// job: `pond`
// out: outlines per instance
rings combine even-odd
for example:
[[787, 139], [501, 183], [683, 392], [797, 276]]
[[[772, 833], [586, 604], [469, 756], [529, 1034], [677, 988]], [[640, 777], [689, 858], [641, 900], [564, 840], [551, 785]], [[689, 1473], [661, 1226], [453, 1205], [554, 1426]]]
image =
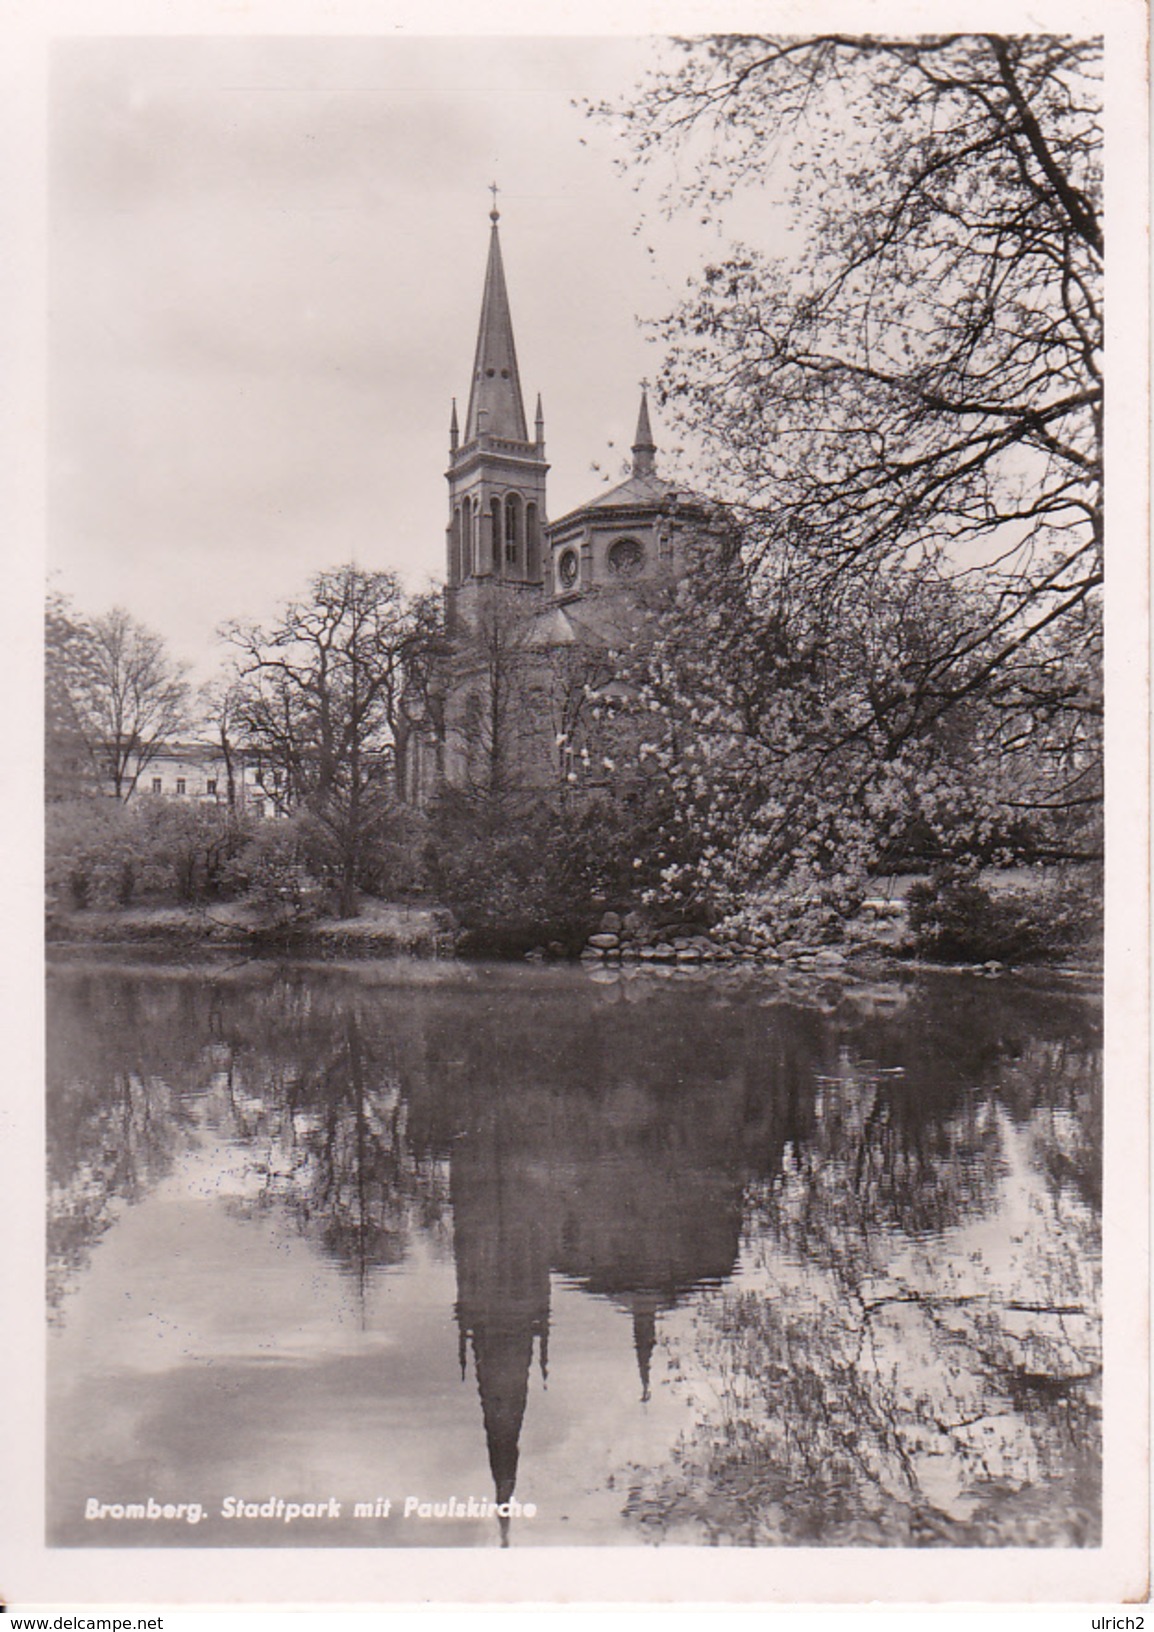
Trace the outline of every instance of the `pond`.
[[1101, 1009], [1095, 989], [1066, 978], [923, 973], [874, 983], [743, 970], [695, 972], [441, 963], [145, 962], [142, 955], [58, 954], [49, 968], [49, 1544], [74, 1547], [471, 1547], [583, 1545], [1086, 1547], [1100, 1543]]

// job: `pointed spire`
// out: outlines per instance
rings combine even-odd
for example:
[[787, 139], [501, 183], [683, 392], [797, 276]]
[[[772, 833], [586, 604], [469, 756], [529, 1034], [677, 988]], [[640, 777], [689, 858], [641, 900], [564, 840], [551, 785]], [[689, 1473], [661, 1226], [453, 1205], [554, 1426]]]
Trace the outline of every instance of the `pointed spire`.
[[452, 403], [450, 430], [450, 452], [456, 454], [459, 444], [459, 430], [456, 399], [454, 396]]
[[545, 432], [543, 408], [541, 395], [538, 391], [536, 407], [535, 428], [535, 438], [538, 451], [544, 451]]
[[478, 336], [464, 437], [466, 444], [482, 433], [524, 443], [528, 441], [498, 230], [499, 213], [495, 206], [491, 213], [492, 225]]
[[655, 464], [656, 446], [653, 440], [649, 419], [646, 389], [643, 387], [635, 440], [631, 451], [633, 455], [632, 473], [636, 478], [655, 475]]

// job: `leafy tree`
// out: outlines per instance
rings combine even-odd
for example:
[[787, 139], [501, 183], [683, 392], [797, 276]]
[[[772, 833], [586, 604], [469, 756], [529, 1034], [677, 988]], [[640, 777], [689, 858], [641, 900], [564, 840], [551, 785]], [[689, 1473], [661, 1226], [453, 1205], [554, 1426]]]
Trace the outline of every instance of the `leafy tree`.
[[76, 616], [61, 599], [53, 597], [47, 610], [47, 688], [49, 793], [69, 744], [80, 745], [99, 787], [123, 802], [130, 798], [147, 766], [188, 727], [188, 694], [183, 667], [170, 659], [162, 639], [119, 607], [91, 620]]
[[79, 908], [126, 906], [141, 898], [199, 904], [232, 893], [234, 880], [230, 864], [249, 836], [234, 814], [213, 804], [139, 796], [128, 804], [109, 800], [55, 800], [50, 806], [46, 828], [46, 880], [49, 903]]
[[96, 906], [128, 905], [136, 888], [141, 861], [128, 811], [123, 805], [107, 799], [57, 797], [50, 800], [45, 816], [45, 874], [46, 896], [50, 913], [61, 907], [80, 909]]
[[466, 950], [501, 955], [519, 953], [537, 945], [555, 942], [574, 954], [596, 927], [607, 904], [623, 905], [655, 877], [647, 861], [639, 872], [633, 861], [648, 856], [652, 834], [651, 812], [640, 798], [613, 798], [597, 791], [567, 803], [553, 792], [519, 800], [512, 820], [509, 804], [498, 806], [465, 792], [447, 792], [431, 807], [427, 871], [436, 897], [451, 909], [461, 926]]
[[91, 657], [87, 632], [72, 612], [66, 598], [53, 592], [47, 599], [45, 611], [45, 794], [49, 802], [68, 800], [97, 791], [96, 771], [71, 690], [76, 678]]
[[371, 845], [383, 834], [396, 809], [396, 747], [408, 667], [418, 662], [431, 633], [427, 609], [408, 603], [395, 576], [347, 565], [315, 576], [306, 597], [288, 604], [272, 628], [232, 623], [224, 635], [238, 650], [239, 685], [231, 701], [246, 750], [256, 755], [261, 782], [283, 808], [308, 811], [328, 839], [332, 872], [339, 886], [341, 915], [355, 915], [357, 889]]
[[[956, 585], [949, 617], [920, 616], [916, 707], [890, 710], [906, 740], [986, 707], [988, 792], [1007, 808], [1063, 826], [1066, 849], [1093, 853], [1100, 792], [1102, 509], [1102, 395], [1100, 43], [1062, 38], [955, 35], [905, 39], [828, 35], [802, 39], [736, 36], [684, 42], [681, 66], [655, 78], [627, 111], [627, 132], [642, 158], [679, 147], [692, 163], [678, 174], [678, 204], [688, 195], [710, 211], [737, 189], [783, 183], [797, 250], [777, 260], [739, 245], [712, 268], [664, 328], [670, 347], [660, 389], [711, 456], [714, 482], [743, 519], [748, 560], [770, 580], [761, 605], [806, 609], [803, 639], [824, 628], [832, 650], [863, 607], [882, 631], [908, 572], [923, 604]], [[829, 718], [821, 714], [814, 747], [824, 746]]]

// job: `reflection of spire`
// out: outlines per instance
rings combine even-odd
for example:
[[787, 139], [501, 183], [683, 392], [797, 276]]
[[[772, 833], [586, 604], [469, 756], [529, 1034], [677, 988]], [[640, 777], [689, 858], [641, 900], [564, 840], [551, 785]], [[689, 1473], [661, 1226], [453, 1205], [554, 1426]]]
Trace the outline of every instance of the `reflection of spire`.
[[633, 1324], [634, 1344], [642, 1386], [642, 1403], [647, 1403], [651, 1397], [650, 1384], [650, 1369], [651, 1359], [656, 1343], [656, 1318], [657, 1298], [654, 1294], [638, 1293], [634, 1300], [633, 1309]]
[[[475, 1329], [471, 1332], [475, 1367], [486, 1437], [489, 1464], [498, 1504], [508, 1503], [514, 1494], [519, 1460], [519, 1441], [527, 1398], [534, 1337], [541, 1329], [534, 1323], [527, 1329], [519, 1324], [507, 1328]], [[508, 1516], [498, 1515], [502, 1547], [508, 1545], [510, 1522]]]
[[[458, 1288], [457, 1317], [462, 1344], [467, 1334], [471, 1342], [489, 1463], [498, 1504], [508, 1504], [514, 1493], [518, 1467], [520, 1435], [526, 1406], [535, 1339], [545, 1372], [550, 1293], [547, 1237], [541, 1223], [549, 1208], [538, 1177], [506, 1144], [496, 1122], [488, 1122], [453, 1147], [450, 1181], [454, 1215], [454, 1246]], [[508, 1516], [498, 1516], [501, 1542], [508, 1546], [510, 1528]]]

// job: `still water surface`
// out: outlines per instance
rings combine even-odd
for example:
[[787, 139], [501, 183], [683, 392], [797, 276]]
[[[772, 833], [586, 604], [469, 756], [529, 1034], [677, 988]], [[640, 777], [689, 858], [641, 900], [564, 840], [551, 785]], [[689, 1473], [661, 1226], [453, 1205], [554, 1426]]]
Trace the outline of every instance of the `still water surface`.
[[[757, 972], [690, 974], [447, 964], [165, 963], [59, 955], [49, 973], [49, 1541], [85, 1546], [495, 1546], [620, 1544], [1086, 1546], [1099, 1542], [1100, 1010], [1094, 995], [1066, 981], [945, 975], [882, 985], [788, 981]], [[202, 1509], [200, 1519], [115, 1516], [148, 1501]], [[286, 1523], [287, 1503], [324, 1508]]]

